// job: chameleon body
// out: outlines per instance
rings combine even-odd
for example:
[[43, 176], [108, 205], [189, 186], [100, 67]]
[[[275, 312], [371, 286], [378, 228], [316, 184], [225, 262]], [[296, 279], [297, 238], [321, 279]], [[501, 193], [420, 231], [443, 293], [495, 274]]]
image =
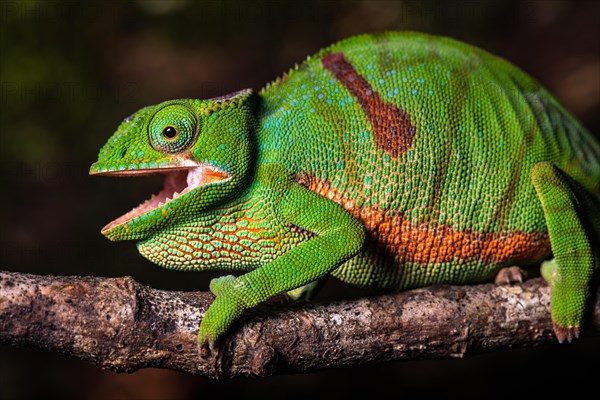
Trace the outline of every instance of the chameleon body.
[[357, 36], [325, 48], [259, 92], [245, 90], [219, 98], [204, 100], [173, 100], [142, 109], [125, 120], [102, 150], [90, 173], [104, 175], [165, 174], [165, 188], [157, 195], [105, 227], [102, 233], [112, 240], [137, 240], [140, 253], [163, 267], [190, 270], [222, 269], [244, 272], [239, 277], [225, 276], [212, 281], [210, 287], [216, 297], [200, 325], [199, 342], [212, 345], [244, 311], [280, 293], [307, 294], [318, 279], [329, 274], [356, 285], [398, 290], [440, 283], [472, 283], [490, 280], [504, 267], [543, 264], [542, 273], [551, 286], [551, 310], [558, 340], [571, 340], [579, 334], [600, 242], [600, 145], [544, 88], [510, 63], [471, 46], [449, 39], [416, 33], [390, 33]]

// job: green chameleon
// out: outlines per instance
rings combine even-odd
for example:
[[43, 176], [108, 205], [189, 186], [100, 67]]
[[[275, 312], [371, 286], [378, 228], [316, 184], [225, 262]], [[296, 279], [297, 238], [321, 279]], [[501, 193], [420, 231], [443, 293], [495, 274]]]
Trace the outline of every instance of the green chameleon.
[[544, 88], [510, 63], [471, 46], [450, 39], [415, 33], [390, 32], [349, 38], [322, 50], [256, 94], [248, 89], [218, 98], [173, 100], [144, 108], [124, 120], [100, 152], [89, 173], [110, 176], [165, 175], [164, 188], [159, 193], [103, 228], [102, 233], [111, 240], [135, 240], [141, 255], [164, 267], [182, 270], [220, 269], [243, 272], [239, 277], [228, 275], [212, 280], [210, 290], [217, 296], [201, 322], [198, 340], [204, 349], [213, 349], [215, 343], [247, 309], [285, 292], [295, 299], [312, 292], [318, 280], [329, 274], [354, 285], [400, 290], [440, 283], [473, 283], [491, 280], [502, 270], [506, 281], [521, 278], [519, 267], [542, 263], [542, 274], [550, 284], [552, 320], [558, 341], [571, 341], [579, 335], [594, 269], [600, 262], [600, 144]]

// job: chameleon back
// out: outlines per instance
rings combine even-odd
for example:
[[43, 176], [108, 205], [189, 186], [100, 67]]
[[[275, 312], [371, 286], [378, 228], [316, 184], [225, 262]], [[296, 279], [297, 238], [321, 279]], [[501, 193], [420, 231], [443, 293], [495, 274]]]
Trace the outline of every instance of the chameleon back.
[[258, 164], [283, 164], [302, 185], [337, 202], [363, 222], [367, 229], [367, 242], [362, 252], [335, 271], [334, 275], [350, 283], [400, 289], [441, 282], [454, 283], [490, 279], [502, 266], [535, 264], [548, 257], [551, 250], [544, 214], [531, 180], [532, 167], [542, 161], [550, 161], [574, 179], [579, 190], [592, 194], [600, 202], [600, 147], [591, 135], [539, 84], [511, 64], [476, 48], [448, 39], [413, 33], [389, 33], [355, 37], [326, 48], [261, 92], [261, 101]]

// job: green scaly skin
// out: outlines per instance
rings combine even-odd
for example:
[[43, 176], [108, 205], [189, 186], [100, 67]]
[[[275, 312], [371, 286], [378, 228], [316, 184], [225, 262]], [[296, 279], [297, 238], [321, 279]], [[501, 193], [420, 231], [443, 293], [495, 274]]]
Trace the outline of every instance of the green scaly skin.
[[600, 210], [600, 145], [541, 85], [507, 62], [466, 44], [419, 33], [390, 33], [353, 37], [322, 50], [257, 94], [249, 90], [210, 100], [175, 100], [142, 109], [124, 121], [102, 150], [89, 172], [101, 175], [166, 174], [165, 189], [156, 197], [106, 226], [102, 233], [112, 240], [137, 240], [140, 254], [163, 267], [190, 270], [224, 269], [245, 272], [240, 277], [226, 276], [213, 280], [210, 287], [216, 297], [200, 325], [199, 342], [211, 347], [244, 311], [276, 295], [297, 289], [294, 296], [310, 291], [318, 279], [330, 274], [352, 284], [398, 290], [440, 283], [472, 283], [490, 280], [503, 267], [532, 265], [548, 259], [541, 270], [551, 286], [552, 315], [558, 340], [571, 340], [579, 334], [594, 266], [599, 264]]

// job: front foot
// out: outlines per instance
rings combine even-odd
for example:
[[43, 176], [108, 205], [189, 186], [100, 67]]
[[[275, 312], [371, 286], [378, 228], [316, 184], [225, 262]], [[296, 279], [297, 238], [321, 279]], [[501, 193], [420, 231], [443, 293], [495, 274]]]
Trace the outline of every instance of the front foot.
[[236, 279], [232, 276], [227, 276], [211, 280], [210, 289], [217, 296], [206, 312], [201, 322], [198, 335], [198, 341], [201, 357], [207, 358], [216, 353], [217, 348], [216, 344], [218, 339], [227, 331], [242, 314], [245, 308], [241, 302], [232, 295], [233, 288]]
[[207, 338], [201, 338], [199, 334], [198, 339], [198, 347], [200, 358], [204, 360], [208, 360], [212, 358], [216, 358], [218, 354], [218, 347], [216, 347], [215, 342], [211, 341]]

